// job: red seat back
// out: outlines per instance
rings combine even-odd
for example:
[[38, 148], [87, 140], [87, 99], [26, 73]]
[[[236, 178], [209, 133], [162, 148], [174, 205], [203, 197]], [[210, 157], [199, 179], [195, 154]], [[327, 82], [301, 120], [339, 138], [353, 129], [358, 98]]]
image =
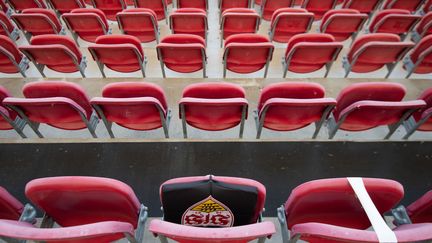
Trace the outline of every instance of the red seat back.
[[63, 20], [66, 22], [71, 31], [75, 32], [80, 38], [89, 42], [95, 42], [96, 38], [107, 33], [109, 26], [105, 15], [100, 9], [94, 9], [81, 8], [77, 9], [73, 9], [70, 13], [66, 13], [62, 15]]
[[106, 36], [101, 36], [96, 39], [96, 45], [89, 46], [89, 50], [90, 49], [94, 50], [97, 57], [99, 61], [103, 63], [108, 67], [116, 71], [123, 72], [132, 72], [140, 70], [139, 59], [144, 60], [144, 53], [140, 41], [137, 37], [128, 35], [104, 35]]
[[36, 8], [32, 9], [27, 9], [23, 10], [21, 14], [12, 14], [11, 18], [15, 21], [20, 28], [21, 29], [30, 33], [33, 35], [52, 34], [58, 34], [62, 28], [60, 23], [54, 11], [46, 9], [39, 9]]
[[96, 8], [102, 10], [105, 14], [108, 20], [115, 21], [116, 21], [116, 14], [126, 8], [126, 3], [122, 0], [93, 0], [94, 6]]
[[288, 42], [287, 47], [285, 55], [287, 62], [289, 57], [291, 57], [289, 64], [288, 70], [295, 72], [304, 73], [310, 72], [318, 70], [323, 67], [326, 63], [331, 62], [338, 53], [343, 47], [341, 43], [335, 41], [334, 37], [328, 34], [312, 34], [309, 33], [305, 34], [299, 34], [295, 36]]
[[[421, 197], [414, 202], [412, 203], [406, 208], [409, 216], [413, 224], [422, 223], [428, 223], [432, 222], [432, 190], [430, 190]], [[429, 94], [432, 90], [429, 89]]]
[[314, 13], [315, 19], [316, 20], [320, 20], [324, 14], [328, 11], [332, 9], [336, 6], [337, 0], [307, 0], [303, 3], [303, 7], [309, 12], [310, 12]]
[[432, 72], [432, 48], [431, 50], [432, 42], [432, 35], [430, 35], [425, 37], [417, 44], [413, 50], [410, 55], [410, 58], [415, 65], [420, 59], [420, 57], [424, 57], [424, 58], [414, 71], [414, 73], [416, 73], [423, 74]]
[[44, 211], [56, 221], [60, 225], [64, 227], [93, 223], [104, 221], [118, 221], [130, 223], [136, 228], [140, 207], [140, 203], [132, 189], [127, 184], [113, 179], [97, 177], [66, 176], [64, 177], [51, 177], [36, 179], [27, 183], [25, 190], [25, 194], [33, 204]]
[[220, 5], [220, 11], [222, 12], [228, 9], [233, 8], [249, 8], [249, 1], [253, 1], [251, 0], [221, 0]]
[[377, 13], [371, 23], [368, 30], [372, 33], [384, 33], [403, 34], [408, 33], [412, 28], [420, 19], [420, 17], [415, 15], [411, 15], [410, 11], [401, 9], [386, 9], [388, 10], [383, 10]]
[[226, 10], [222, 14], [222, 19], [224, 24], [223, 27], [223, 38], [225, 39], [230, 36], [234, 34], [249, 33], [255, 33], [259, 24], [259, 20], [260, 18], [256, 11], [252, 9], [238, 8], [231, 8]]
[[432, 9], [432, 0], [427, 0], [423, 8], [423, 11], [426, 13], [430, 12]]
[[344, 3], [342, 8], [346, 8], [353, 9], [360, 11], [362, 13], [369, 14], [375, 10], [380, 6], [381, 0], [346, 0]]
[[383, 9], [403, 9], [411, 11], [409, 12], [414, 12], [418, 9], [420, 8], [424, 1], [425, 0], [386, 0], [386, 1], [383, 6]]
[[168, 109], [165, 93], [161, 87], [152, 83], [138, 82], [123, 82], [119, 83], [112, 83], [105, 86], [102, 92], [102, 96], [106, 99], [93, 99], [91, 102], [100, 106], [107, 120], [114, 122], [124, 127], [137, 130], [148, 130], [160, 128], [162, 125], [159, 111], [156, 106], [161, 106], [160, 108], [166, 113]]
[[205, 52], [205, 46], [206, 48], [205, 40], [201, 37], [196, 35], [186, 34], [175, 34], [167, 36], [161, 40], [161, 43], [157, 45], [157, 49], [160, 53], [158, 59], [163, 61], [167, 68], [178, 72], [187, 73], [194, 72], [202, 69], [205, 64], [202, 61], [206, 59]]
[[207, 5], [207, 1], [205, 0], [177, 0], [177, 8], [196, 8], [201, 9], [205, 11], [206, 11], [208, 6]]
[[12, 33], [15, 27], [12, 24], [9, 18], [4, 12], [0, 12], [0, 35], [3, 35], [8, 36], [7, 33], [7, 32]]
[[[289, 229], [295, 225], [305, 223], [313, 222], [364, 230], [371, 226], [370, 222], [359, 200], [348, 182], [347, 178], [335, 178], [333, 179], [324, 179], [307, 182], [293, 189], [288, 199], [285, 204], [285, 211]], [[403, 198], [404, 192], [402, 185], [395, 181], [385, 179], [363, 178], [363, 182], [370, 197], [381, 215], [395, 206]]]
[[147, 8], [137, 8], [133, 9], [127, 9], [117, 14], [117, 19], [124, 33], [125, 34], [134, 36], [140, 39], [141, 42], [150, 42], [156, 39], [155, 33], [155, 29], [157, 30], [158, 26], [156, 13], [152, 10]]
[[[418, 121], [423, 118], [424, 113], [432, 107], [432, 88], [427, 88], [429, 89], [424, 90], [422, 94], [420, 95], [418, 99], [423, 100], [426, 102], [426, 106], [423, 108], [414, 113], [413, 116], [414, 117], [416, 121]], [[432, 119], [428, 119], [425, 123], [418, 128], [418, 130], [423, 131], [432, 131]]]
[[[20, 202], [14, 197], [4, 188], [0, 186], [0, 219], [17, 220], [19, 219], [23, 210], [24, 206], [21, 202]], [[0, 85], [0, 96], [2, 95], [1, 93], [3, 88]]]
[[[5, 107], [2, 105], [2, 101], [6, 98], [11, 96], [8, 90], [7, 90], [2, 86], [0, 84], [0, 112], [4, 114], [8, 117], [13, 121], [14, 121], [17, 115], [14, 111], [9, 109], [10, 108]], [[12, 126], [5, 120], [4, 120], [2, 116], [0, 116], [0, 130], [8, 130], [12, 129]], [[1, 204], [2, 196], [1, 187], [0, 188], [0, 206]], [[2, 212], [0, 212], [0, 219], [6, 218], [1, 216], [2, 214]], [[4, 207], [0, 207], [0, 209], [2, 208]]]
[[308, 13], [305, 9], [288, 8], [282, 8], [274, 11], [271, 21], [271, 28], [274, 28], [273, 41], [285, 43], [289, 41], [294, 35], [307, 32], [311, 26], [314, 19], [314, 13]]
[[8, 2], [13, 9], [18, 12], [20, 12], [26, 9], [35, 8], [47, 8], [43, 0], [8, 0]]
[[0, 11], [5, 12], [3, 13], [7, 13], [9, 8], [5, 2], [4, 0], [0, 0]]
[[229, 51], [227, 55], [225, 60], [227, 69], [234, 72], [241, 73], [249, 73], [257, 71], [261, 69], [265, 66], [268, 59], [272, 60], [271, 59], [274, 46], [270, 41], [268, 37], [256, 34], [238, 34], [230, 36], [226, 39], [225, 44], [225, 53]]
[[321, 22], [320, 28], [321, 32], [330, 34], [334, 37], [336, 41], [343, 41], [351, 37], [353, 33], [360, 31], [365, 22], [365, 21], [369, 16], [365, 14], [361, 14], [358, 10], [352, 9], [333, 9], [335, 10], [330, 10], [326, 13], [324, 15]]
[[[183, 91], [182, 99], [189, 98], [194, 98], [194, 102], [183, 103], [185, 107], [185, 118], [188, 124], [194, 127], [205, 130], [213, 131], [224, 130], [237, 126], [241, 122], [242, 110], [245, 96], [245, 92], [243, 88], [234, 84], [223, 82], [215, 82], [211, 83], [198, 83], [187, 86]], [[230, 100], [233, 102], [224, 103], [223, 101], [227, 99], [235, 99], [238, 98], [242, 99], [240, 103], [239, 100]]]
[[203, 10], [195, 8], [180, 8], [173, 12], [170, 16], [170, 22], [172, 30], [174, 34], [193, 34], [198, 35], [203, 38], [206, 39], [207, 23], [207, 19], [206, 12]]
[[5, 36], [1, 35], [0, 36], [0, 72], [7, 73], [15, 73], [19, 72], [19, 71], [13, 63], [9, 56], [11, 56], [18, 65], [21, 61], [23, 56], [18, 49], [15, 43], [9, 38]]
[[416, 28], [417, 33], [424, 36], [432, 34], [432, 13], [430, 12], [425, 15], [424, 15], [419, 23]]
[[[294, 2], [294, 0], [266, 0], [265, 3], [265, 5], [261, 8], [263, 9], [262, 16], [264, 20], [271, 20], [273, 13], [277, 10], [281, 8], [288, 8], [293, 6]], [[262, 3], [258, 3], [256, 4], [260, 4]]]
[[75, 9], [80, 8], [85, 8], [85, 2], [82, 0], [48, 0], [53, 9], [57, 10], [60, 14], [68, 13]]
[[[165, 18], [165, 14], [166, 14], [165, 10], [164, 3], [165, 0], [136, 0], [136, 8], [145, 8], [150, 9], [156, 13], [157, 19], [158, 20], [166, 19]], [[165, 3], [165, 7], [167, 5], [166, 1]]]

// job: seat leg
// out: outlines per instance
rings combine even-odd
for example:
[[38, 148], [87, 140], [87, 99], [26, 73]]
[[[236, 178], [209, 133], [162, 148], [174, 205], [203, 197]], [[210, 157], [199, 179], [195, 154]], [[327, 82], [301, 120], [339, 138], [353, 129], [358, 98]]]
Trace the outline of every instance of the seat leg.
[[328, 125], [329, 139], [333, 139], [337, 132], [340, 126], [340, 124], [336, 122], [333, 116], [328, 120]]
[[163, 77], [164, 78], [166, 78], [165, 69], [164, 68], [164, 64], [162, 60], [160, 60], [160, 65]]
[[143, 240], [144, 236], [145, 224], [148, 218], [148, 208], [141, 204], [140, 209], [140, 211], [137, 224], [137, 228], [135, 232], [135, 238], [138, 243], [141, 243]]
[[239, 138], [243, 138], [244, 126], [245, 121], [246, 117], [247, 107], [245, 104], [242, 109], [242, 115], [240, 125]]
[[287, 227], [287, 223], [284, 206], [282, 205], [278, 208], [277, 209], [277, 214], [278, 220], [280, 224], [282, 240], [283, 243], [288, 243], [289, 241], [290, 235]]
[[397, 63], [389, 63], [391, 64], [386, 64], [386, 66], [388, 70], [388, 72], [386, 76], [385, 77], [386, 79], [390, 77], [391, 74], [396, 66]]
[[259, 111], [255, 110], [254, 109], [253, 114], [256, 126], [257, 131], [256, 138], [256, 139], [260, 139], [260, 138], [262, 131], [263, 125], [260, 121], [258, 112]]
[[180, 106], [180, 110], [182, 119], [182, 123], [183, 133], [184, 138], [188, 138], [187, 131], [187, 127], [185, 115], [184, 105], [182, 103]]
[[347, 57], [343, 57], [342, 61], [343, 67], [345, 71], [345, 75], [344, 78], [347, 78], [348, 77], [350, 73], [352, 68], [351, 64], [349, 64]]

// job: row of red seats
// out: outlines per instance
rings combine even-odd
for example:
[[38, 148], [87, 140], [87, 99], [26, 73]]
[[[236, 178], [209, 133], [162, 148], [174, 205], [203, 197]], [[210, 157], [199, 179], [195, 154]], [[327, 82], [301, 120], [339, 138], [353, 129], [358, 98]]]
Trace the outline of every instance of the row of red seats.
[[[406, 208], [402, 206], [393, 210], [396, 227], [391, 229], [385, 222], [382, 215], [395, 207], [404, 196], [403, 186], [394, 180], [369, 178], [335, 178], [317, 180], [304, 183], [293, 189], [288, 199], [278, 212], [283, 242], [296, 242], [300, 240], [311, 242], [409, 242], [430, 241], [432, 237], [432, 190]], [[0, 238], [25, 240], [67, 242], [111, 242], [125, 237], [131, 242], [142, 242], [147, 214], [147, 208], [140, 203], [132, 188], [122, 182], [112, 179], [97, 177], [68, 176], [35, 179], [27, 183], [25, 190], [26, 196], [34, 205], [45, 213], [41, 228], [35, 227], [35, 210], [29, 203], [25, 206], [0, 186]], [[245, 243], [258, 238], [261, 243], [277, 232], [272, 222], [261, 222], [266, 196], [266, 187], [257, 181], [243, 178], [207, 175], [201, 176], [176, 178], [164, 182], [160, 187], [160, 199], [164, 215], [163, 220], [155, 219], [150, 222], [149, 230], [164, 243], [169, 238], [181, 243], [202, 242], [218, 242]], [[52, 228], [54, 221], [61, 227]], [[392, 241], [383, 241], [389, 237], [394, 237]], [[372, 226], [375, 231], [365, 230]]]
[[[353, 84], [343, 89], [337, 99], [325, 98], [325, 90], [321, 85], [314, 83], [292, 82], [272, 84], [264, 88], [260, 96], [257, 109], [254, 113], [257, 129], [257, 137], [259, 139], [263, 128], [278, 131], [290, 131], [300, 129], [314, 123], [316, 127], [313, 138], [317, 136], [323, 124], [329, 122], [329, 137], [333, 138], [338, 130], [353, 131], [362, 131], [385, 125], [389, 125], [389, 132], [384, 139], [388, 139], [403, 123], [407, 129], [406, 140], [415, 130], [432, 131], [432, 88], [425, 90], [418, 100], [403, 101], [406, 91], [402, 85], [395, 83], [383, 83], [377, 82]], [[111, 129], [113, 122], [128, 129], [139, 130], [150, 130], [162, 127], [167, 138], [171, 114], [166, 101], [165, 94], [161, 87], [151, 83], [141, 82], [123, 82], [109, 84], [102, 89], [102, 97], [96, 97], [90, 100], [83, 89], [75, 83], [56, 81], [40, 81], [27, 84], [23, 87], [24, 98], [12, 98], [4, 88], [0, 88], [0, 99], [3, 105], [0, 111], [2, 117], [0, 129], [4, 130], [13, 128], [24, 138], [23, 128], [27, 123], [39, 137], [43, 137], [38, 128], [40, 123], [67, 130], [87, 129], [96, 138], [95, 128], [101, 118], [111, 137], [115, 137]], [[179, 102], [179, 114], [182, 121], [184, 138], [187, 138], [187, 125], [207, 131], [217, 131], [229, 129], [240, 125], [239, 137], [242, 137], [244, 126], [248, 113], [248, 102], [245, 98], [245, 90], [238, 85], [223, 82], [193, 84], [186, 87]], [[92, 106], [98, 114], [94, 114]]]

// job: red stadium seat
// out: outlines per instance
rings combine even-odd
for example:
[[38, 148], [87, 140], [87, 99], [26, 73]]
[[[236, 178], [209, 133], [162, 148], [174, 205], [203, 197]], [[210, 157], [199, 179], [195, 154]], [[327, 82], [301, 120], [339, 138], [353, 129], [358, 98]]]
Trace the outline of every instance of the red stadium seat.
[[101, 36], [96, 39], [96, 44], [90, 45], [88, 48], [93, 58], [97, 63], [103, 77], [105, 78], [104, 66], [116, 71], [126, 73], [135, 72], [141, 70], [143, 77], [145, 77], [145, 70], [146, 58], [139, 39], [137, 37], [128, 35], [104, 35], [106, 36]]
[[[17, 115], [17, 113], [10, 109], [2, 105], [2, 101], [6, 98], [11, 96], [9, 92], [4, 87], [0, 86], [0, 130], [9, 130], [13, 129], [23, 138], [27, 138], [23, 131], [26, 124], [24, 120], [20, 119]], [[2, 191], [2, 189], [0, 186], [0, 219], [15, 219], [4, 215], [8, 214], [7, 210], [11, 210], [9, 206], [4, 206], [4, 200], [9, 201], [4, 199], [5, 191]], [[4, 212], [1, 210], [5, 210]]]
[[202, 10], [207, 11], [208, 7], [208, 0], [176, 0], [176, 4], [177, 8], [197, 8]]
[[404, 122], [404, 126], [407, 132], [405, 136], [402, 138], [407, 139], [416, 131], [422, 131], [426, 132], [428, 131], [432, 131], [432, 118], [431, 120], [432, 112], [432, 88], [428, 88], [422, 93], [418, 99], [423, 101], [426, 102], [426, 106], [414, 113], [412, 117]]
[[11, 10], [5, 2], [5, 0], [0, 0], [0, 11], [1, 11], [6, 14], [9, 15], [9, 12], [10, 14], [12, 10]]
[[33, 9], [27, 9], [23, 10], [21, 14], [12, 14], [11, 18], [22, 31], [29, 42], [32, 35], [33, 36], [48, 34], [65, 34], [64, 30], [62, 30], [62, 26], [56, 15], [54, 11], [46, 9], [39, 9], [35, 8]]
[[127, 8], [127, 6], [124, 0], [92, 0], [93, 3], [93, 7], [98, 9], [104, 12], [108, 20], [113, 21], [117, 21], [116, 18], [116, 14]]
[[421, 224], [419, 225], [426, 224], [431, 225], [432, 219], [432, 189], [418, 199], [405, 208], [403, 205], [402, 205], [391, 211], [394, 217], [394, 222], [397, 226], [402, 227], [411, 227], [415, 224]]
[[361, 13], [368, 14], [370, 18], [374, 12], [379, 8], [381, 4], [384, 0], [346, 0], [343, 5], [342, 8], [353, 9], [357, 10]]
[[17, 12], [21, 12], [26, 9], [37, 8], [47, 8], [47, 7], [43, 0], [7, 0], [10, 6]]
[[401, 85], [396, 83], [374, 82], [368, 83], [359, 83], [353, 84], [343, 89], [340, 93], [337, 99], [337, 104], [329, 121], [329, 138], [331, 139], [335, 136], [336, 132], [340, 129], [347, 131], [365, 131], [379, 126], [388, 125], [389, 131], [384, 139], [389, 139], [392, 134], [396, 131], [399, 126], [415, 112], [426, 105], [424, 101], [419, 100], [409, 101], [402, 101], [406, 93], [405, 88]]
[[219, 3], [219, 7], [220, 13], [221, 13], [228, 9], [233, 8], [251, 8], [252, 6], [252, 1], [254, 0], [220, 0]]
[[347, 57], [344, 57], [343, 62], [343, 66], [345, 70], [345, 79], [351, 71], [358, 73], [365, 73], [375, 71], [380, 69], [384, 66], [387, 66], [388, 72], [385, 78], [388, 78], [396, 65], [414, 45], [414, 43], [408, 42], [401, 42], [399, 35], [384, 33], [373, 33], [364, 35], [356, 39], [349, 51]]
[[431, 11], [432, 11], [432, 0], [426, 0], [426, 2], [423, 7], [422, 11], [423, 13], [427, 13]]
[[389, 33], [396, 34], [401, 36], [401, 40], [404, 40], [407, 34], [413, 29], [416, 24], [420, 21], [421, 17], [417, 15], [411, 15], [408, 10], [396, 9], [386, 9], [388, 10], [383, 10], [377, 13], [371, 22], [368, 29], [370, 33]]
[[83, 78], [85, 75], [85, 71], [87, 64], [87, 60], [81, 53], [75, 42], [69, 37], [50, 34], [51, 35], [42, 35], [36, 36], [31, 39], [30, 45], [19, 47], [20, 51], [24, 53], [34, 64], [42, 76], [46, 77], [43, 71], [45, 66], [57, 72], [66, 73], [80, 72]]
[[413, 30], [411, 39], [415, 42], [417, 43], [424, 37], [430, 35], [432, 35], [432, 12], [428, 12], [427, 14], [423, 16], [416, 28]]
[[309, 13], [310, 12], [314, 13], [315, 20], [320, 20], [326, 12], [330, 10], [335, 8], [337, 4], [337, 0], [304, 0], [302, 6], [302, 8], [306, 9]]
[[164, 0], [135, 0], [135, 7], [138, 8], [147, 8], [152, 10], [156, 13], [157, 19], [158, 20], [168, 19], [167, 18], [167, 12], [168, 14], [167, 6], [167, 2]]
[[260, 9], [261, 17], [265, 20], [266, 20], [270, 21], [275, 11], [281, 8], [289, 8], [294, 6], [294, 0], [263, 0], [261, 1], [255, 0], [257, 4], [261, 4]]
[[206, 50], [206, 44], [204, 39], [197, 35], [185, 34], [175, 34], [173, 35], [169, 35], [163, 38], [156, 48], [162, 72], [163, 77], [166, 78], [165, 70], [165, 66], [171, 70], [182, 73], [189, 73], [198, 71], [202, 69], [203, 71], [203, 78], [206, 78], [206, 62], [207, 58], [205, 48]]
[[273, 55], [274, 46], [268, 37], [257, 34], [238, 34], [230, 36], [226, 39], [223, 59], [224, 69], [223, 77], [226, 78], [226, 69], [236, 73], [250, 73], [258, 71], [265, 67], [264, 78], [267, 76], [268, 67]]
[[[36, 222], [35, 218], [36, 214], [35, 210], [32, 206], [28, 204], [24, 205], [17, 199], [13, 196], [4, 188], [0, 186], [0, 221], [8, 221], [17, 222], [19, 221], [31, 224]], [[5, 232], [4, 230], [0, 230], [1, 232]], [[0, 234], [0, 240], [1, 239], [1, 233]]]
[[56, 12], [60, 15], [66, 13], [68, 13], [75, 9], [80, 8], [86, 8], [84, 0], [46, 0], [48, 4], [49, 5], [50, 5], [52, 9], [56, 10]]
[[429, 35], [421, 40], [416, 46], [413, 50], [404, 60], [404, 67], [408, 72], [406, 78], [410, 77], [412, 73], [421, 74], [425, 74], [432, 73], [432, 35]]
[[[131, 242], [142, 242], [143, 236], [144, 224], [147, 217], [147, 208], [140, 203], [133, 190], [126, 184], [120, 181], [112, 179], [99, 177], [69, 176], [62, 177], [51, 177], [35, 179], [27, 183], [25, 193], [28, 199], [37, 207], [42, 210], [61, 227], [71, 227], [72, 235], [81, 239], [86, 237], [79, 236], [79, 231], [82, 234], [88, 233], [90, 237], [99, 237], [99, 239], [93, 239], [86, 242], [111, 242], [125, 237], [123, 232], [127, 233], [126, 237], [133, 240]], [[58, 231], [57, 237], [63, 237], [67, 239], [67, 235], [62, 235]], [[96, 234], [101, 229], [101, 235]], [[108, 231], [112, 231], [111, 235]]]
[[179, 103], [180, 113], [180, 117], [182, 120], [184, 138], [187, 138], [187, 124], [196, 128], [209, 131], [219, 131], [232, 128], [240, 124], [240, 128], [239, 137], [242, 138], [244, 125], [244, 122], [247, 118], [248, 101], [245, 98], [245, 92], [243, 88], [234, 84], [223, 82], [214, 82], [212, 83], [198, 83], [187, 86], [183, 91], [182, 98]]
[[222, 37], [221, 38], [221, 48], [223, 45], [223, 40], [225, 40], [230, 36], [234, 34], [251, 33], [256, 33], [258, 30], [260, 22], [260, 18], [258, 14], [255, 10], [251, 9], [243, 8], [231, 8], [224, 11], [221, 16], [221, 25], [220, 25]]
[[0, 35], [8, 36], [8, 37], [14, 41], [18, 40], [19, 38], [19, 30], [16, 28], [14, 26], [7, 15], [3, 12], [0, 11]]
[[18, 48], [14, 42], [6, 36], [0, 35], [0, 73], [6, 73], [10, 74], [19, 73], [24, 77], [26, 77], [25, 71], [29, 68], [29, 60], [24, 56], [22, 54], [18, 49]]
[[97, 9], [78, 8], [80, 9], [75, 9], [68, 13], [63, 14], [62, 17], [72, 34], [72, 35], [78, 45], [78, 37], [86, 41], [95, 43], [97, 37], [107, 34], [111, 32], [105, 15], [101, 10]]
[[180, 243], [202, 242], [207, 243], [213, 242], [245, 243], [259, 238], [259, 242], [264, 242], [266, 238], [275, 233], [275, 228], [272, 222], [256, 223], [263, 209], [266, 196], [266, 188], [260, 183], [250, 179], [216, 176], [209, 175], [205, 176], [185, 177], [172, 179], [163, 183], [160, 188], [160, 197], [164, 212], [164, 220], [154, 220], [150, 223], [149, 230], [159, 237], [162, 242], [168, 238]]
[[336, 104], [336, 100], [332, 98], [324, 98], [325, 90], [322, 86], [316, 83], [298, 82], [284, 82], [267, 85], [262, 91], [258, 103], [255, 119], [257, 127], [257, 139], [260, 138], [261, 132], [263, 127], [276, 131], [290, 131], [300, 129], [314, 123], [316, 128], [312, 138], [316, 138], [322, 126], [333, 108]]
[[[402, 242], [414, 242], [426, 240], [430, 240], [432, 236], [430, 232], [432, 224], [418, 224], [411, 227], [401, 227], [391, 230], [383, 218], [383, 214], [397, 204], [402, 198], [404, 193], [402, 185], [395, 181], [385, 179], [363, 178], [338, 178], [336, 179], [324, 179], [307, 182], [295, 188], [292, 192], [284, 206], [278, 209], [282, 230], [290, 230], [292, 234], [282, 233], [285, 242], [296, 242], [300, 240], [308, 242], [351, 242], [355, 243]], [[372, 225], [375, 231], [364, 230]], [[390, 242], [388, 237], [393, 238]]]
[[3, 104], [17, 112], [20, 117], [25, 120], [36, 134], [41, 138], [44, 136], [38, 131], [39, 123], [44, 123], [57, 128], [67, 130], [79, 130], [87, 128], [94, 138], [96, 137], [95, 130], [97, 124], [99, 120], [94, 114], [88, 97], [85, 92], [81, 87], [74, 83], [59, 81], [39, 81], [26, 84], [23, 88], [23, 93], [25, 98], [4, 98]]
[[369, 15], [360, 13], [358, 10], [352, 9], [333, 9], [335, 10], [330, 10], [323, 16], [320, 27], [320, 32], [330, 34], [334, 37], [336, 41], [344, 41], [350, 38], [354, 41], [362, 29]]
[[407, 10], [411, 12], [416, 12], [422, 6], [425, 1], [426, 0], [387, 0], [384, 2], [383, 9], [402, 9]]
[[166, 138], [169, 138], [168, 129], [171, 116], [171, 112], [168, 108], [165, 94], [162, 88], [155, 84], [142, 82], [122, 82], [109, 84], [105, 86], [102, 92], [102, 97], [92, 98], [91, 103], [103, 121], [111, 137], [115, 138], [111, 128], [113, 122], [123, 127], [130, 129], [143, 131], [156, 129], [163, 127]]
[[298, 73], [308, 73], [316, 71], [320, 69], [324, 66], [326, 66], [326, 72], [324, 77], [327, 77], [333, 63], [337, 58], [343, 47], [343, 43], [336, 42], [334, 36], [327, 34], [320, 34], [308, 33], [306, 34], [299, 34], [295, 36], [288, 42], [287, 47], [283, 61], [284, 71], [283, 77], [285, 78], [288, 71]]
[[206, 40], [208, 28], [207, 17], [206, 12], [203, 10], [195, 8], [181, 8], [174, 11], [170, 16], [170, 27], [173, 34], [194, 34], [199, 36]]
[[292, 8], [282, 8], [274, 11], [271, 21], [270, 34], [270, 40], [282, 43], [287, 43], [294, 35], [308, 32], [313, 24], [314, 18], [314, 14], [308, 12], [304, 9]]
[[156, 14], [153, 10], [145, 8], [135, 8], [133, 9], [127, 9], [117, 14], [117, 20], [119, 27], [123, 34], [131, 35], [137, 37], [142, 43], [151, 42], [155, 40], [159, 44], [159, 34], [157, 18]]

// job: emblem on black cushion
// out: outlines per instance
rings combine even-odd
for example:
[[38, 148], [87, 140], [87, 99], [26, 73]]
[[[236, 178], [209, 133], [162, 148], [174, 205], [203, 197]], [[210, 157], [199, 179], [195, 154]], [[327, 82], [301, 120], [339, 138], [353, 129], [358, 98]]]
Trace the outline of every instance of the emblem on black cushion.
[[222, 203], [210, 196], [203, 200], [202, 200], [188, 208], [185, 212], [182, 217], [181, 223], [184, 225], [196, 226], [211, 227], [231, 227], [234, 222], [234, 216], [230, 209]]

